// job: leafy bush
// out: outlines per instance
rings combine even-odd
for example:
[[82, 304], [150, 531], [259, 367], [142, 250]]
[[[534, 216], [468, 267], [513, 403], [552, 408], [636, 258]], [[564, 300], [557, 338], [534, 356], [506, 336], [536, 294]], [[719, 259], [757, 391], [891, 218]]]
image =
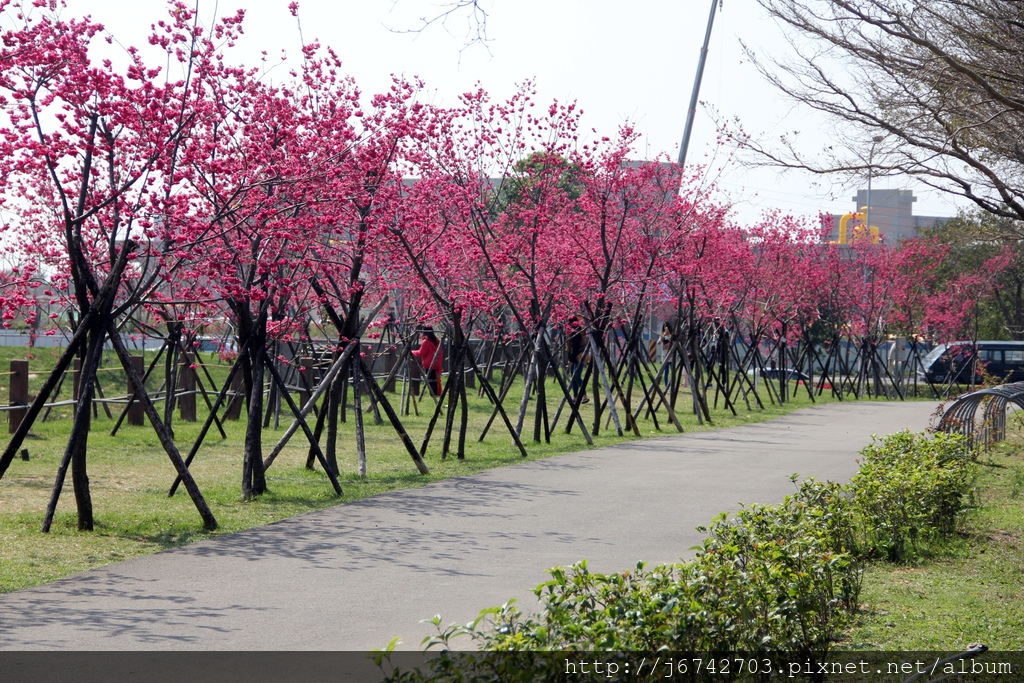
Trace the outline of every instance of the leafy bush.
[[853, 494], [854, 509], [860, 521], [866, 554], [897, 562], [903, 562], [917, 557], [929, 541], [955, 533], [959, 528], [971, 500], [976, 473], [973, 455], [966, 441], [960, 435], [936, 434], [933, 438], [904, 431], [875, 442], [862, 451], [864, 458], [849, 487]]
[[857, 605], [861, 584], [861, 567], [854, 553], [854, 534], [848, 499], [840, 485], [809, 480], [779, 505], [744, 508], [731, 519], [721, 515], [708, 530], [709, 534], [694, 562], [696, 575], [706, 580], [705, 593], [700, 596], [701, 603], [714, 605], [713, 614], [720, 619], [730, 616], [731, 642], [724, 643], [730, 650], [786, 653], [806, 657], [823, 657], [835, 636], [847, 623]]
[[540, 585], [534, 591], [544, 608], [536, 615], [524, 615], [511, 603], [482, 611], [476, 621], [466, 626], [453, 625], [442, 631], [428, 642], [428, 647], [446, 648], [453, 637], [469, 636], [480, 649], [499, 651], [540, 650], [653, 650], [683, 647], [685, 639], [678, 633], [680, 625], [687, 623], [696, 588], [688, 578], [689, 566], [685, 564], [671, 564], [648, 568], [642, 562], [630, 571], [608, 574], [591, 572], [585, 559], [569, 568], [557, 567], [549, 570], [552, 579]]

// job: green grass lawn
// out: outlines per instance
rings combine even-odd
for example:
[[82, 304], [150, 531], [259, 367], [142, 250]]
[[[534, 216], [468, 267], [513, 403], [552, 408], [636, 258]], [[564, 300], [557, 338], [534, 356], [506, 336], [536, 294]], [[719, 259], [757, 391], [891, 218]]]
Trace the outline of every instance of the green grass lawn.
[[[0, 593], [37, 585], [96, 566], [272, 522], [300, 513], [451, 477], [524, 462], [500, 419], [496, 420], [483, 443], [477, 440], [491, 412], [491, 405], [472, 390], [466, 459], [439, 459], [443, 420], [437, 425], [425, 459], [432, 473], [420, 476], [390, 423], [374, 424], [372, 413], [366, 413], [367, 478], [358, 477], [351, 408], [339, 434], [338, 451], [343, 497], [336, 496], [322, 469], [305, 469], [308, 445], [300, 431], [267, 472], [269, 492], [252, 502], [240, 502], [242, 448], [244, 421], [226, 422], [227, 439], [211, 430], [191, 469], [221, 528], [211, 534], [204, 532], [197, 512], [183, 489], [170, 499], [166, 495], [175, 473], [152, 428], [122, 426], [116, 436], [109, 435], [121, 406], [112, 405], [113, 420], [99, 408], [90, 434], [88, 464], [96, 524], [95, 532], [77, 532], [74, 498], [68, 477], [50, 534], [39, 531], [70, 426], [71, 407], [54, 409], [47, 420], [38, 422], [26, 444], [30, 460], [15, 459], [0, 485]], [[712, 425], [698, 425], [695, 416], [684, 409], [690, 400], [681, 396], [679, 418], [687, 431], [732, 426], [769, 419], [812, 404], [802, 388], [786, 406], [772, 405], [764, 395], [765, 409], [749, 410], [741, 403], [735, 416], [719, 401]], [[565, 434], [566, 411], [548, 443], [532, 443], [534, 402], [532, 398], [522, 435], [532, 460], [588, 448], [578, 428]], [[434, 402], [426, 395], [419, 401], [417, 413], [401, 416], [417, 447], [421, 443]], [[34, 349], [30, 392], [35, 393], [56, 360], [56, 349]], [[173, 422], [178, 447], [186, 453], [196, 437], [201, 423]], [[661, 432], [649, 418], [638, 421], [643, 437], [675, 433], [663, 409], [658, 415]], [[106, 396], [124, 395], [124, 373], [116, 370], [101, 375]], [[636, 438], [630, 433], [620, 438], [604, 420], [594, 445], [608, 445]], [[279, 428], [264, 431], [264, 455], [268, 454], [291, 420], [282, 413]], [[0, 368], [27, 349], [0, 348]], [[514, 422], [522, 391], [521, 386], [505, 403]], [[551, 415], [556, 410], [553, 381], [548, 386]], [[590, 429], [593, 421], [593, 402], [583, 412]], [[225, 367], [212, 367], [217, 382], [227, 374]], [[70, 399], [70, 386], [64, 386], [59, 399]], [[206, 410], [199, 400], [199, 420], [204, 419]], [[152, 379], [149, 388], [159, 390], [159, 380]], [[0, 396], [7, 392], [5, 384], [0, 384]], [[400, 394], [390, 394], [397, 406]]]
[[1024, 583], [1020, 574], [1024, 565], [1024, 446], [1019, 438], [979, 457], [978, 504], [964, 536], [924, 561], [908, 566], [873, 564], [867, 569], [862, 596], [863, 612], [842, 647], [851, 650], [951, 651], [964, 649], [971, 643], [982, 642], [995, 651], [1024, 651]]

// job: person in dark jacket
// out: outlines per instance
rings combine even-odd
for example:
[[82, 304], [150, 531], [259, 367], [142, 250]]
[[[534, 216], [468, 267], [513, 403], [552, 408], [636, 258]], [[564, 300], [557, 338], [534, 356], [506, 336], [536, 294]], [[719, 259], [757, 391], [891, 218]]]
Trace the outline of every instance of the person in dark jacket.
[[[586, 330], [584, 322], [580, 316], [575, 316], [570, 322], [567, 330], [566, 351], [570, 366], [570, 393], [572, 398], [576, 399], [582, 389], [582, 375], [587, 356]], [[580, 403], [589, 403], [589, 399], [584, 392]]]
[[648, 348], [650, 360], [656, 364], [658, 360], [657, 346], [660, 341], [663, 350], [662, 363], [662, 382], [666, 387], [669, 385], [674, 367], [671, 359], [671, 355], [673, 342], [672, 331], [670, 323], [666, 320], [663, 324], [659, 337], [652, 338]]

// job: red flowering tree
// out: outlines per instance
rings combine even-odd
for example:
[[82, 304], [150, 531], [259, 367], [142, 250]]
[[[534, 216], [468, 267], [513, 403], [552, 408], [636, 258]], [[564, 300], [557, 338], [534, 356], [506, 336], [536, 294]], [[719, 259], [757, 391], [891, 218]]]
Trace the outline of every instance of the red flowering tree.
[[[342, 315], [354, 322], [341, 324], [346, 343], [356, 338], [360, 300], [358, 264], [342, 263], [333, 244], [346, 240], [354, 226], [337, 194], [366, 190], [373, 168], [360, 169], [354, 150], [362, 142], [356, 125], [359, 94], [352, 82], [337, 75], [338, 61], [332, 56], [319, 60], [316, 45], [306, 46], [304, 66], [294, 73], [293, 81], [271, 86], [260, 80], [255, 70], [240, 70], [215, 59], [204, 64], [202, 84], [211, 106], [197, 126], [194, 143], [185, 149], [181, 173], [192, 190], [193, 210], [179, 218], [196, 235], [188, 256], [190, 293], [180, 295], [200, 301], [208, 296], [224, 302], [235, 326], [239, 356], [231, 372], [242, 372], [247, 402], [247, 421], [242, 474], [242, 498], [256, 497], [266, 490], [265, 470], [273, 459], [263, 460], [264, 387], [269, 382], [273, 393], [287, 403], [310, 442], [336, 492], [341, 493], [336, 462], [329, 461], [286, 386], [278, 362], [277, 345], [301, 335], [311, 315], [330, 298], [321, 281], [332, 283], [332, 289], [348, 303]], [[339, 273], [347, 268], [353, 282], [342, 281]]]
[[666, 278], [664, 288], [674, 309], [672, 331], [673, 341], [668, 362], [683, 372], [676, 371], [668, 388], [671, 402], [675, 402], [679, 384], [675, 378], [685, 374], [698, 420], [711, 420], [705, 393], [707, 386], [705, 365], [701, 360], [703, 341], [708, 324], [716, 320], [730, 320], [740, 309], [744, 270], [750, 257], [749, 249], [740, 230], [728, 220], [727, 208], [704, 201], [693, 201], [687, 212], [683, 228], [674, 235], [667, 256]]
[[[585, 182], [575, 142], [580, 113], [574, 104], [553, 103], [545, 110], [536, 109], [529, 83], [506, 102], [492, 102], [483, 90], [465, 95], [463, 106], [452, 113], [451, 140], [447, 157], [434, 156], [439, 168], [463, 193], [469, 210], [462, 228], [479, 253], [478, 273], [490, 305], [489, 316], [496, 327], [505, 316], [518, 327], [518, 339], [525, 351], [524, 389], [514, 433], [516, 440], [521, 435], [529, 398], [537, 391], [534, 440], [550, 439], [550, 430], [541, 428], [548, 420], [544, 383], [538, 379], [547, 376], [552, 357], [549, 326], [552, 317], [565, 319], [566, 313], [580, 310], [574, 294], [579, 283], [573, 277], [578, 254], [569, 236], [578, 228], [579, 209], [577, 200]], [[501, 403], [510, 385], [507, 381], [495, 407], [497, 412], [504, 412]], [[566, 380], [553, 368], [564, 393], [568, 391]]]
[[[671, 249], [702, 221], [702, 195], [688, 192], [684, 198], [679, 197], [679, 171], [674, 165], [656, 162], [632, 162], [628, 157], [636, 136], [630, 128], [623, 128], [615, 139], [604, 138], [591, 143], [585, 169], [583, 187], [574, 229], [570, 234], [576, 257], [574, 294], [575, 306], [586, 314], [592, 355], [592, 381], [595, 395], [604, 395], [605, 401], [595, 401], [594, 432], [599, 430], [603, 405], [608, 408], [620, 434], [623, 426], [639, 435], [631, 403], [631, 387], [640, 374], [641, 332], [651, 298], [655, 295], [667, 267], [666, 259]], [[669, 402], [665, 402], [671, 420], [680, 428]], [[611, 343], [611, 334], [622, 339], [621, 345]], [[623, 420], [619, 420], [615, 402], [623, 409]]]
[[977, 340], [977, 321], [979, 302], [988, 295], [1002, 272], [1012, 263], [1014, 256], [1010, 249], [1006, 249], [986, 261], [977, 272], [960, 274], [944, 283], [941, 288], [933, 293], [926, 303], [923, 322], [937, 339], [950, 341], [967, 339]]
[[[154, 281], [132, 277], [142, 269], [138, 255], [159, 241], [176, 239], [160, 218], [173, 212], [176, 204], [176, 168], [182, 147], [203, 107], [190, 84], [197, 54], [205, 49], [188, 8], [175, 5], [166, 32], [158, 31], [151, 41], [166, 54], [167, 62], [185, 75], [181, 81], [146, 66], [137, 50], [129, 50], [127, 67], [120, 72], [108, 61], [96, 63], [90, 55], [91, 44], [102, 27], [89, 21], [62, 20], [57, 2], [36, 2], [31, 13], [23, 14], [4, 2], [0, 8], [18, 24], [3, 34], [0, 68], [3, 155], [0, 181], [7, 208], [13, 217], [4, 227], [24, 265], [21, 272], [44, 272], [52, 279], [55, 302], [65, 305], [73, 337], [0, 460], [2, 474], [44, 403], [75, 355], [81, 360], [81, 388], [72, 429], [57, 475], [43, 528], [48, 531], [69, 465], [78, 511], [78, 529], [93, 529], [93, 517], [87, 470], [87, 443], [96, 372], [105, 342], [110, 341], [176, 470], [183, 479], [208, 529], [217, 525], [134, 368], [117, 329], [124, 312], [139, 304]], [[26, 297], [8, 297], [7, 304], [24, 305]], [[9, 307], [5, 317], [17, 314]]]
[[[805, 332], [817, 319], [818, 313], [816, 296], [824, 276], [818, 254], [822, 246], [823, 233], [820, 227], [777, 211], [763, 217], [762, 221], [745, 232], [750, 253], [739, 315], [749, 336], [751, 349], [756, 350], [763, 340], [769, 343], [772, 360], [778, 371], [778, 395], [781, 402], [788, 399], [789, 374], [787, 368], [790, 362], [799, 365], [808, 351], [793, 353], [800, 342], [806, 338]], [[765, 365], [756, 358], [760, 371]]]
[[480, 264], [484, 262], [480, 247], [465, 226], [472, 224], [477, 206], [468, 198], [464, 188], [450, 176], [438, 169], [420, 165], [421, 176], [407, 185], [403, 203], [390, 232], [393, 260], [405, 264], [405, 276], [401, 278], [402, 295], [422, 323], [434, 323], [435, 327], [447, 329], [450, 353], [449, 361], [450, 375], [442, 390], [419, 452], [424, 456], [433, 430], [448, 400], [441, 458], [445, 458], [451, 446], [457, 411], [461, 407], [456, 449], [456, 456], [464, 459], [468, 409], [464, 375], [469, 333], [477, 320], [489, 311], [489, 296], [483, 283], [486, 273]]
[[335, 361], [354, 343], [350, 357], [334, 380], [318, 425], [317, 436], [326, 420], [326, 453], [328, 463], [336, 469], [335, 447], [344, 381], [350, 380], [357, 406], [354, 411], [361, 472], [365, 475], [365, 451], [363, 446], [359, 388], [364, 378], [401, 437], [420, 473], [429, 472], [402, 425], [399, 416], [373, 377], [360, 339], [368, 322], [361, 314], [366, 308], [378, 313], [387, 303], [389, 294], [407, 270], [396, 256], [389, 237], [406, 200], [404, 174], [410, 167], [408, 156], [428, 136], [429, 110], [415, 100], [419, 84], [395, 79], [391, 90], [373, 97], [365, 108], [349, 82], [337, 80], [341, 65], [332, 52], [321, 58], [308, 61], [302, 73], [310, 109], [308, 125], [321, 141], [317, 152], [321, 157], [315, 198], [309, 209], [314, 225], [313, 247], [318, 268], [307, 273], [313, 298], [323, 309], [337, 337]]

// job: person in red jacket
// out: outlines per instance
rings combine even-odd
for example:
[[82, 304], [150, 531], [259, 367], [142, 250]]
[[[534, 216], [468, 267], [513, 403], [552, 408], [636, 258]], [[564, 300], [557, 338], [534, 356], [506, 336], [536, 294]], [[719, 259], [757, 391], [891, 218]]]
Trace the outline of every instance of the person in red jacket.
[[417, 358], [426, 372], [427, 383], [432, 395], [439, 396], [442, 388], [441, 377], [443, 370], [443, 353], [440, 343], [431, 326], [427, 325], [421, 329], [421, 342], [419, 348], [411, 352]]

